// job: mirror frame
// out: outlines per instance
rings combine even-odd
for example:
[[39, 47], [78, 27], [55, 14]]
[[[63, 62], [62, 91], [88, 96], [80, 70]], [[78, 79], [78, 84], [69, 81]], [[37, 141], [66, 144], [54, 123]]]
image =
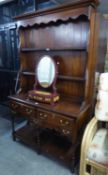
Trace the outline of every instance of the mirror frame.
[[[37, 83], [35, 84], [38, 84], [41, 88], [46, 89], [48, 89], [52, 87], [53, 91], [55, 92], [56, 87], [55, 89], [55, 87], [57, 78], [58, 70], [56, 62], [54, 61], [52, 57], [48, 55], [45, 55], [41, 57], [36, 66], [35, 71], [35, 78]], [[37, 74], [38, 66], [42, 59], [44, 59], [44, 57], [49, 57], [51, 60], [54, 66], [55, 70], [55, 74], [53, 80], [49, 85], [50, 86], [46, 87], [42, 86], [39, 80], [39, 78]]]
[[[58, 72], [58, 67], [59, 63], [54, 60], [53, 57], [52, 57], [48, 55], [45, 55], [41, 57], [40, 58], [35, 67], [35, 82], [33, 90], [29, 91], [28, 96], [30, 100], [34, 100], [39, 102], [48, 103], [52, 105], [54, 105], [58, 100], [59, 102], [60, 97], [56, 90], [57, 90], [56, 87], [56, 83]], [[37, 71], [39, 63], [45, 56], [48, 56], [52, 61], [54, 65], [55, 69], [55, 75], [53, 80], [51, 84], [46, 88], [42, 86], [41, 85], [38, 78], [37, 73]]]

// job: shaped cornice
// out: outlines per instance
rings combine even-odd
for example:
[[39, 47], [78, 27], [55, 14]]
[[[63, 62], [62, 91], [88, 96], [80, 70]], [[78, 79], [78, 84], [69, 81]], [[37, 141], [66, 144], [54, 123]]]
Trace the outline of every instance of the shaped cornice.
[[21, 27], [31, 27], [35, 25], [42, 25], [42, 24], [46, 25], [50, 23], [55, 23], [59, 21], [59, 20], [64, 21], [66, 21], [70, 19], [75, 19], [79, 17], [80, 16], [84, 15], [88, 17], [89, 18], [90, 11], [90, 7], [93, 6], [93, 8], [96, 8], [97, 4], [99, 3], [98, 0], [79, 0], [81, 1], [77, 1], [71, 4], [65, 5], [60, 6], [55, 8], [51, 8], [46, 10], [42, 10], [32, 13], [30, 13], [15, 17], [14, 19], [17, 20], [17, 24], [18, 28]]

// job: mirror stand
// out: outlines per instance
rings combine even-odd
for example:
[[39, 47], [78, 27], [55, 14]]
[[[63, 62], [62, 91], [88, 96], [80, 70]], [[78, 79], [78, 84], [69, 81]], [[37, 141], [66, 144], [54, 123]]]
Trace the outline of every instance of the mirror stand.
[[29, 99], [30, 99], [41, 102], [48, 103], [52, 104], [53, 105], [59, 100], [59, 96], [56, 90], [56, 81], [58, 72], [57, 70], [57, 66], [53, 59], [49, 56], [45, 55], [47, 56], [43, 56], [40, 60], [36, 67], [36, 77], [35, 81], [34, 90], [29, 91]]

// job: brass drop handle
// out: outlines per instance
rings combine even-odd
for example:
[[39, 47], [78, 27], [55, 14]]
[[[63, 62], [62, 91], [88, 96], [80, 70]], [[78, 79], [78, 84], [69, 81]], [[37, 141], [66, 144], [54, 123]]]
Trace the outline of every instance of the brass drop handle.
[[68, 125], [69, 123], [69, 121], [65, 121], [65, 123], [61, 118], [60, 123], [60, 124], [64, 125]]
[[39, 114], [41, 119], [46, 119], [47, 118], [47, 114], [39, 113], [41, 114]]
[[12, 106], [14, 109], [18, 108], [18, 105], [16, 104], [12, 104]]
[[62, 130], [63, 134], [68, 135], [66, 134], [70, 134], [70, 131], [64, 129]]
[[32, 109], [26, 109], [26, 111], [29, 115], [30, 114], [32, 113]]

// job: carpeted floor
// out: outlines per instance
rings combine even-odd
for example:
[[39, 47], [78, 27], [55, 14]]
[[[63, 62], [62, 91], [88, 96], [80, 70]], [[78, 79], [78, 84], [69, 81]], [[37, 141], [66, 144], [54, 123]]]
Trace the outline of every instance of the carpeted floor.
[[[42, 155], [38, 155], [35, 151], [18, 142], [13, 142], [12, 138], [11, 137], [11, 122], [7, 118], [0, 117], [0, 175], [72, 175], [71, 171], [67, 168], [59, 164], [58, 163], [58, 162], [52, 160]], [[1, 113], [0, 111], [0, 115], [2, 115]], [[16, 124], [19, 125], [21, 124]]]

